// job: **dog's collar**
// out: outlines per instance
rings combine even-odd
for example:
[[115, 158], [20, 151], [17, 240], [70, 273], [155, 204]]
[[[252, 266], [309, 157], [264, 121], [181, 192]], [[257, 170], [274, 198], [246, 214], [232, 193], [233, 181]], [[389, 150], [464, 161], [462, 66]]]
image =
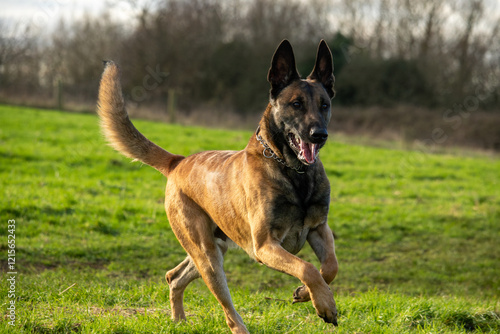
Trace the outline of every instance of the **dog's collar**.
[[303, 164], [299, 167], [293, 167], [287, 164], [284, 160], [277, 156], [275, 152], [274, 152], [263, 138], [259, 135], [260, 129], [260, 125], [259, 125], [256, 131], [256, 138], [261, 144], [264, 148], [263, 152], [262, 153], [264, 157], [268, 158], [272, 158], [278, 162], [300, 174], [304, 174], [305, 172], [303, 169]]

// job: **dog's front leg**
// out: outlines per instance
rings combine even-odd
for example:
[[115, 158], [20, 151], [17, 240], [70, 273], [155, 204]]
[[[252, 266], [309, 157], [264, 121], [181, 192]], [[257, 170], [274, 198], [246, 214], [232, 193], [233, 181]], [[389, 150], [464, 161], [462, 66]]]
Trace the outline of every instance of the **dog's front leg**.
[[260, 241], [255, 237], [254, 248], [255, 254], [258, 261], [273, 269], [286, 273], [299, 279], [307, 288], [310, 293], [312, 302], [319, 316], [326, 322], [337, 325], [337, 312], [333, 294], [319, 271], [311, 264], [286, 251], [281, 245], [279, 241], [268, 235], [267, 239]]
[[[307, 239], [313, 250], [320, 261], [321, 265], [320, 272], [327, 285], [330, 284], [336, 276], [338, 269], [338, 263], [335, 252], [333, 233], [327, 224], [325, 223], [310, 231]], [[304, 285], [295, 290], [293, 297], [293, 303], [304, 302], [311, 300], [310, 294], [308, 288]]]

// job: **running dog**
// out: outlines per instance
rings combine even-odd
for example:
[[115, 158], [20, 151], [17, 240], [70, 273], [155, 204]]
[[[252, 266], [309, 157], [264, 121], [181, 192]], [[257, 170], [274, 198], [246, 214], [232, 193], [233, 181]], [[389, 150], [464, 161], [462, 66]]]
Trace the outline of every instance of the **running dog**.
[[[183, 293], [189, 283], [201, 276], [222, 307], [228, 325], [233, 333], [249, 333], [233, 304], [223, 268], [223, 257], [229, 246], [235, 243], [257, 261], [271, 268], [298, 278], [303, 284], [293, 292], [293, 303], [311, 301], [318, 315], [327, 322], [337, 325], [337, 310], [330, 284], [337, 274], [338, 264], [334, 247], [334, 238], [327, 221], [330, 199], [330, 185], [318, 154], [328, 138], [327, 128], [331, 115], [331, 99], [335, 96], [332, 54], [324, 40], [319, 43], [314, 70], [305, 80], [297, 73], [292, 45], [285, 39], [275, 51], [268, 76], [271, 86], [269, 103], [255, 132], [244, 149], [240, 151], [207, 151], [186, 157], [170, 153], [150, 141], [135, 128], [128, 117], [122, 93], [119, 68], [112, 62], [106, 62], [100, 85], [97, 111], [100, 117], [102, 129], [110, 145], [126, 156], [150, 165], [167, 177], [165, 208], [172, 230], [188, 255], [178, 266], [166, 273], [173, 320], [184, 320]], [[300, 251], [307, 240], [321, 263], [320, 269], [294, 255]]]

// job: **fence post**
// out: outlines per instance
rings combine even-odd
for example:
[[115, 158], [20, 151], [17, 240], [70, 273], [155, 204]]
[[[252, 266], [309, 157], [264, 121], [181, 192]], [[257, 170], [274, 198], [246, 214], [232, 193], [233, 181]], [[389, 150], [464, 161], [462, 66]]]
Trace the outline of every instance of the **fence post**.
[[171, 123], [176, 123], [177, 119], [176, 120], [175, 99], [175, 90], [173, 89], [168, 89], [167, 106], [167, 113], [169, 117]]
[[58, 79], [57, 84], [57, 106], [58, 110], [63, 110], [64, 106], [63, 105], [63, 83], [61, 79]]

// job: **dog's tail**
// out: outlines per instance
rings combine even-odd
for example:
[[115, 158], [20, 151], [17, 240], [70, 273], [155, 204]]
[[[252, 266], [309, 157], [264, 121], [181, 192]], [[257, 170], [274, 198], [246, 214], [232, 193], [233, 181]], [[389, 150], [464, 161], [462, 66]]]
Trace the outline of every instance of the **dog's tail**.
[[126, 156], [140, 161], [153, 167], [166, 176], [173, 170], [184, 157], [179, 155], [175, 155], [166, 151], [149, 140], [137, 130], [130, 120], [127, 113], [122, 93], [120, 77], [120, 71], [117, 65], [110, 61], [106, 61], [104, 70], [100, 84], [97, 111], [101, 121], [101, 127], [105, 136], [112, 147]]

